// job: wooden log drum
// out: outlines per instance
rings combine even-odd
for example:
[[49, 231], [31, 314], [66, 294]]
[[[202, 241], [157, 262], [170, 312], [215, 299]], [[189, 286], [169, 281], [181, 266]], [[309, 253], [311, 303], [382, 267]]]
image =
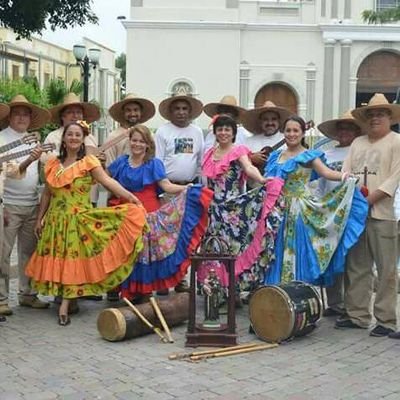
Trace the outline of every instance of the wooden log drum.
[[[141, 336], [152, 332], [152, 330], [141, 321], [133, 312], [129, 307], [122, 307], [120, 308], [112, 308], [104, 309], [99, 315], [97, 321], [97, 327], [102, 338], [112, 342], [121, 341]], [[188, 319], [189, 311], [189, 293], [181, 293], [168, 296], [168, 298], [158, 301], [159, 306], [169, 327], [176, 326], [182, 323]], [[159, 320], [153, 308], [150, 303], [136, 305], [140, 311], [151, 323], [157, 327], [162, 328]]]

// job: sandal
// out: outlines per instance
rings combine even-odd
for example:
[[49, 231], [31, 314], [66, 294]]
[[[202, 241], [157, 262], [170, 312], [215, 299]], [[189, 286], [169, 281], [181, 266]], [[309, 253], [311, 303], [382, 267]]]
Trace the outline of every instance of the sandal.
[[71, 322], [71, 320], [69, 316], [67, 315], [59, 315], [58, 318], [58, 324], [61, 326], [66, 326], [70, 324]]

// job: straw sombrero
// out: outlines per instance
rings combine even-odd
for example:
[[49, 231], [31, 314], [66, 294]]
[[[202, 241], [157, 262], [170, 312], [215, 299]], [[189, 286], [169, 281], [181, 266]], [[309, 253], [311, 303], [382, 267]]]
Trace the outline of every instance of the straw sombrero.
[[381, 93], [375, 93], [373, 97], [369, 101], [367, 106], [357, 108], [352, 111], [352, 115], [363, 122], [367, 122], [366, 114], [368, 110], [375, 109], [388, 109], [391, 113], [392, 124], [400, 122], [400, 105], [394, 104], [389, 103], [386, 97]]
[[208, 103], [208, 104], [204, 106], [203, 110], [210, 118], [214, 117], [214, 115], [218, 114], [218, 108], [222, 106], [226, 107], [230, 107], [236, 111], [238, 115], [238, 119], [241, 121], [246, 111], [243, 107], [238, 106], [237, 101], [237, 100], [234, 96], [230, 95], [225, 95], [220, 101], [219, 103]]
[[31, 121], [28, 130], [38, 129], [50, 122], [51, 116], [48, 110], [42, 108], [29, 102], [23, 95], [16, 95], [8, 104], [10, 111], [14, 107], [18, 106], [22, 106], [27, 108], [31, 110]]
[[336, 140], [337, 136], [337, 124], [340, 122], [347, 122], [352, 123], [360, 128], [363, 135], [365, 132], [365, 126], [360, 121], [353, 117], [352, 110], [348, 110], [339, 118], [326, 121], [318, 125], [318, 130], [331, 139]]
[[94, 104], [87, 102], [82, 102], [78, 96], [74, 93], [70, 92], [64, 98], [62, 103], [49, 109], [52, 117], [52, 121], [57, 124], [60, 124], [60, 115], [63, 109], [69, 106], [76, 105], [81, 106], [83, 110], [83, 118], [87, 123], [91, 123], [101, 118], [100, 111], [98, 107]]
[[114, 120], [118, 122], [122, 125], [127, 122], [124, 119], [124, 113], [123, 109], [126, 104], [133, 102], [138, 103], [141, 107], [142, 111], [141, 113], [141, 117], [138, 122], [143, 123], [147, 121], [152, 118], [155, 114], [156, 110], [154, 105], [151, 101], [144, 98], [137, 97], [135, 94], [127, 94], [123, 100], [116, 103], [112, 105], [109, 109], [109, 113]]
[[8, 105], [3, 103], [0, 103], [0, 122], [2, 121], [9, 115], [10, 109]]
[[173, 96], [163, 100], [159, 105], [159, 112], [163, 118], [169, 121], [171, 120], [170, 113], [170, 107], [173, 102], [180, 100], [187, 101], [191, 106], [191, 110], [190, 119], [195, 119], [202, 113], [203, 105], [201, 101], [191, 96], [183, 95], [176, 95], [178, 96]]
[[273, 102], [268, 100], [262, 106], [245, 112], [243, 120], [243, 126], [249, 131], [256, 134], [262, 133], [260, 123], [260, 117], [264, 112], [269, 111], [277, 113], [279, 116], [281, 126], [293, 113], [286, 109], [281, 107], [276, 106]]

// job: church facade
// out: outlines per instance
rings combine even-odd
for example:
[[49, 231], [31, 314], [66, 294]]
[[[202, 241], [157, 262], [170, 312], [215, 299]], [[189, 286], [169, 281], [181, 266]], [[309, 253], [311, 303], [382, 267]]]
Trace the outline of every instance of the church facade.
[[[375, 91], [382, 91], [393, 102], [398, 94], [400, 70], [400, 25], [369, 25], [363, 22], [361, 14], [363, 10], [397, 6], [398, 0], [218, 0], [131, 0], [131, 16], [124, 23], [127, 33], [127, 91], [136, 93], [151, 99], [157, 104], [166, 97], [178, 93], [189, 93], [205, 103], [217, 101], [225, 94], [235, 95], [246, 109], [259, 106], [267, 99], [317, 123], [337, 116], [348, 109], [365, 103]], [[205, 128], [210, 120], [204, 115], [199, 118], [199, 124]], [[163, 120], [158, 116], [151, 121], [151, 127], [157, 127]]]

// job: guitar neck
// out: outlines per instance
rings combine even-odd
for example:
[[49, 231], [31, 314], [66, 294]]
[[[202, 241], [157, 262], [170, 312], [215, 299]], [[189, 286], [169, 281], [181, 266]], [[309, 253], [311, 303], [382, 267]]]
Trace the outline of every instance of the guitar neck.
[[274, 151], [278, 149], [285, 144], [286, 140], [284, 139], [283, 139], [277, 143], [276, 144], [272, 146], [272, 150]]
[[102, 144], [101, 146], [97, 148], [96, 154], [98, 154], [109, 149], [128, 137], [126, 132], [124, 132], [107, 142]]
[[14, 141], [0, 147], [0, 154], [8, 151], [23, 144], [24, 143], [22, 139], [17, 139], [19, 140]]
[[32, 149], [26, 149], [18, 152], [11, 153], [7, 155], [0, 157], [0, 165], [5, 162], [10, 161], [10, 160], [22, 157], [31, 153]]

